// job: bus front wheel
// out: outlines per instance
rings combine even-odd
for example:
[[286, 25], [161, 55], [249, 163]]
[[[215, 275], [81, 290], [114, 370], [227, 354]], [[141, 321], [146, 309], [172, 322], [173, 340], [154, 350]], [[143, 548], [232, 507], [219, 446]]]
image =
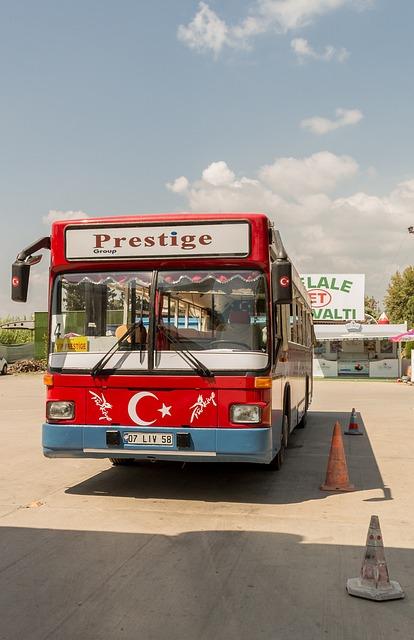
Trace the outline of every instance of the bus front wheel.
[[284, 415], [283, 418], [281, 438], [280, 447], [277, 454], [273, 459], [267, 466], [269, 470], [273, 470], [277, 471], [281, 469], [282, 466], [285, 459], [285, 455], [286, 447], [289, 435], [289, 426], [288, 419], [287, 415]]
[[301, 419], [297, 425], [296, 429], [302, 429], [306, 427], [307, 421], [307, 412], [306, 410]]
[[306, 428], [309, 403], [309, 382], [307, 378], [306, 383], [305, 408], [304, 413], [301, 419], [297, 425], [296, 427], [297, 429], [301, 429]]

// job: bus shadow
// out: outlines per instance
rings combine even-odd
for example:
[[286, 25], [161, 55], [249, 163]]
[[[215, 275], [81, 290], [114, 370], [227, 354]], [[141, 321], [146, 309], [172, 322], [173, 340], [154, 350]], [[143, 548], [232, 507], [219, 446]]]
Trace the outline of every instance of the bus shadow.
[[[111, 467], [67, 489], [66, 493], [72, 495], [106, 496], [144, 499], [189, 500], [212, 502], [271, 504], [302, 503], [306, 501], [323, 499], [332, 494], [320, 491], [319, 486], [324, 482], [333, 426], [337, 420], [345, 430], [348, 425], [349, 413], [319, 412], [309, 412], [307, 427], [303, 430], [296, 430], [291, 436], [285, 462], [280, 472], [270, 471], [266, 466], [245, 464], [207, 463], [140, 462], [135, 465], [126, 467]], [[383, 495], [367, 499], [372, 502], [392, 500], [391, 490], [384, 485], [361, 415], [356, 414], [364, 436], [344, 436], [344, 441], [350, 479], [358, 491], [378, 489]]]
[[[408, 640], [412, 635], [413, 599], [381, 604], [348, 596], [345, 590], [346, 580], [359, 574], [366, 528], [360, 528], [361, 546], [328, 543], [314, 536], [310, 541], [297, 534], [260, 531], [189, 531], [174, 535], [129, 532], [11, 527], [2, 526], [0, 530], [0, 547], [8, 551], [0, 558], [0, 608], [2, 612], [1, 640], [21, 638], [40, 640], [48, 638], [94, 640], [142, 639], [173, 640], [185, 638], [239, 640], [282, 638], [286, 640], [331, 638], [376, 640], [397, 635]], [[392, 578], [397, 580], [407, 589], [412, 582], [413, 550], [388, 546], [386, 552]], [[346, 538], [347, 527], [343, 525], [342, 539]]]

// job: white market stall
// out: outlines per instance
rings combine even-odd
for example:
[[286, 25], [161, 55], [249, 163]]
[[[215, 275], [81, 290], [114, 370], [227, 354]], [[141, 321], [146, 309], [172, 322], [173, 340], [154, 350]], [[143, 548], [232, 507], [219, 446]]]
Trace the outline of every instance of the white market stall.
[[353, 321], [347, 324], [316, 324], [314, 328], [317, 342], [314, 350], [314, 377], [345, 377], [398, 378], [401, 374], [400, 343], [393, 342], [389, 339], [407, 331], [407, 324], [364, 324]]

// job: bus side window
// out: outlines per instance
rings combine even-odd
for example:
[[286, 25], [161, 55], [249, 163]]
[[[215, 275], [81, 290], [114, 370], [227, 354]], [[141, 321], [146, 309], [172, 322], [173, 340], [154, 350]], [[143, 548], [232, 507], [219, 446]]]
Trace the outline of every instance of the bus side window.
[[289, 340], [296, 343], [298, 341], [297, 338], [297, 307], [295, 302], [290, 303], [290, 335]]
[[274, 337], [273, 344], [273, 360], [275, 365], [277, 361], [278, 352], [281, 346], [283, 329], [282, 324], [283, 324], [282, 315], [282, 305], [278, 304], [274, 306], [273, 319], [273, 333]]
[[304, 315], [303, 313], [304, 323], [303, 325], [304, 329], [304, 339], [303, 344], [307, 347], [309, 347], [309, 313], [304, 308]]
[[295, 342], [299, 344], [301, 343], [302, 330], [301, 325], [301, 314], [300, 305], [297, 301], [295, 304], [295, 316], [296, 336], [296, 340]]
[[311, 320], [311, 314], [308, 312], [306, 312], [306, 344], [307, 348], [312, 346], [312, 341]]
[[281, 329], [282, 341], [282, 350], [287, 352], [288, 348], [288, 343], [291, 339], [290, 309], [290, 305], [286, 304], [282, 304], [284, 305], [280, 305]]
[[296, 302], [296, 333], [297, 343], [302, 344], [304, 344], [303, 337], [304, 332], [303, 331], [303, 310], [302, 306], [300, 302]]
[[310, 338], [309, 341], [309, 346], [312, 347], [316, 344], [316, 338], [314, 330], [314, 326], [312, 321], [312, 317], [310, 314], [309, 325]]
[[301, 304], [302, 324], [302, 345], [306, 346], [306, 342], [307, 338], [306, 339], [307, 331], [307, 314], [305, 309]]

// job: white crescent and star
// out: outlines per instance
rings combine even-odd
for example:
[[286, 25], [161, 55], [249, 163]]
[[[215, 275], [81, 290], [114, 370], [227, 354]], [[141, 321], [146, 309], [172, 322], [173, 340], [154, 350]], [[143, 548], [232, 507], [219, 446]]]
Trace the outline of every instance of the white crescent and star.
[[[138, 392], [131, 397], [128, 404], [128, 411], [129, 415], [133, 422], [140, 426], [149, 426], [155, 423], [157, 421], [155, 419], [151, 421], [145, 421], [140, 418], [138, 414], [138, 405], [141, 400], [146, 397], [151, 397], [159, 400], [157, 396], [150, 392]], [[161, 413], [162, 419], [167, 415], [171, 416], [171, 410], [172, 406], [166, 406], [164, 402], [161, 408], [156, 410]]]

